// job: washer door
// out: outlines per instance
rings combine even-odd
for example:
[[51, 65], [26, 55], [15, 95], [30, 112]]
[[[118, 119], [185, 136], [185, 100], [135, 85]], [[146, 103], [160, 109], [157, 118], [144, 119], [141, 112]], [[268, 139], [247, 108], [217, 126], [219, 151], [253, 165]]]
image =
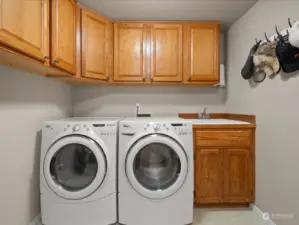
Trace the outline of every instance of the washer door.
[[183, 149], [178, 143], [171, 138], [167, 136], [157, 134], [153, 134], [138, 140], [132, 147], [127, 155], [126, 164], [126, 171], [127, 177], [131, 185], [135, 190], [137, 192], [143, 196], [152, 199], [163, 199], [172, 195], [178, 191], [183, 184], [186, 178], [188, 170], [188, 165], [187, 158]]
[[100, 187], [106, 175], [107, 167], [106, 158], [101, 147], [96, 142], [89, 138], [84, 136], [69, 136], [61, 139], [54, 143], [49, 149], [44, 161], [44, 176], [48, 185], [53, 192], [64, 199], [81, 199], [90, 195]]

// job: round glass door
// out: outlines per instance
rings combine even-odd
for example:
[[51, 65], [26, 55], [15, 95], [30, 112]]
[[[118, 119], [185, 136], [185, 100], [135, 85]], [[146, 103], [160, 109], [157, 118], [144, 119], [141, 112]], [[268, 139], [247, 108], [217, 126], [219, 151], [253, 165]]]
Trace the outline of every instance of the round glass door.
[[178, 156], [174, 150], [168, 146], [162, 143], [152, 143], [143, 147], [137, 154], [134, 159], [134, 173], [136, 178], [142, 186], [146, 188], [154, 191], [167, 189], [174, 184], [178, 177], [180, 173], [181, 164]]
[[179, 144], [169, 137], [155, 134], [147, 136], [139, 140], [132, 148], [127, 156], [126, 167], [127, 176], [133, 188], [139, 193], [147, 198], [156, 199], [162, 199], [173, 195], [182, 186], [187, 174], [187, 159], [184, 151]]
[[81, 136], [70, 136], [59, 140], [51, 146], [45, 158], [44, 165], [44, 174], [47, 182], [52, 191], [61, 197], [68, 199], [81, 199], [93, 193], [97, 189], [98, 189], [104, 179], [106, 172], [106, 160], [103, 151], [99, 145], [91, 139]]
[[90, 185], [94, 179], [97, 173], [97, 161], [92, 151], [87, 147], [81, 144], [74, 143], [63, 146], [60, 150], [59, 149], [53, 157], [50, 164], [50, 172], [52, 177], [54, 181], [64, 189], [70, 191], [78, 191], [83, 189]]

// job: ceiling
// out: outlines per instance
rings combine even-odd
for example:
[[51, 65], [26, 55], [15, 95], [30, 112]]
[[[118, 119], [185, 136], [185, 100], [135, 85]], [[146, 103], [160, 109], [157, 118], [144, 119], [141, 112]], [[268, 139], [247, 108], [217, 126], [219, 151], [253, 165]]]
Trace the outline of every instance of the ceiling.
[[113, 19], [120, 20], [217, 20], [221, 21], [223, 31], [227, 29], [241, 16], [255, 4], [259, 0], [78, 0], [81, 4], [91, 8], [100, 13]]

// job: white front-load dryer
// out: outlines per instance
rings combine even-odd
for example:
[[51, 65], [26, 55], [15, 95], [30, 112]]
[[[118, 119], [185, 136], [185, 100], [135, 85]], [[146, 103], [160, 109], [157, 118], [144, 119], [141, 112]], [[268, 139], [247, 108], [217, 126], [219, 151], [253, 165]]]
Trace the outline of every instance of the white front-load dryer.
[[42, 224], [47, 225], [105, 225], [117, 223], [116, 162], [118, 127], [118, 123], [121, 118], [72, 118], [63, 120], [45, 122], [42, 134], [42, 146], [41, 151], [40, 174], [41, 214]]
[[118, 168], [119, 192], [119, 223], [130, 225], [182, 225], [192, 223], [193, 219], [193, 146], [192, 123], [183, 119], [177, 118], [124, 118], [119, 125], [119, 164]]

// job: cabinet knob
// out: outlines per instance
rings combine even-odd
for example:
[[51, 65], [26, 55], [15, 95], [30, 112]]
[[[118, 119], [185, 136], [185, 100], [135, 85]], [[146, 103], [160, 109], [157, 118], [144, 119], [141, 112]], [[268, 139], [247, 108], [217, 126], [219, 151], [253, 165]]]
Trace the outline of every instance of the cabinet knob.
[[44, 59], [45, 60], [49, 60], [51, 58], [49, 56], [45, 56]]
[[56, 59], [53, 63], [54, 65], [59, 63], [59, 59]]

